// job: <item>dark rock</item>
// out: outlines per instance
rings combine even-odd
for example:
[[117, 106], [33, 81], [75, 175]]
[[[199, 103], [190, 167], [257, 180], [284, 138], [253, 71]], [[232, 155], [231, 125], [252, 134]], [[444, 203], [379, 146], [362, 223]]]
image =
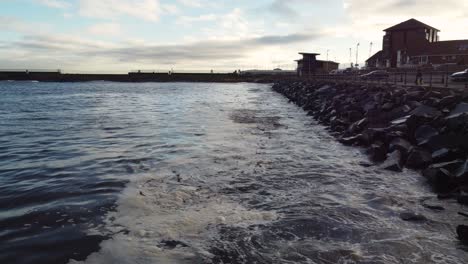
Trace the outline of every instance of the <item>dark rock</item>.
[[455, 158], [453, 154], [457, 151], [453, 151], [447, 148], [442, 148], [438, 150], [437, 150], [432, 153], [432, 158], [434, 162], [439, 162], [444, 161]]
[[185, 243], [180, 241], [172, 240], [162, 240], [160, 244], [163, 247], [167, 249], [173, 249], [177, 247], [187, 247], [189, 246]]
[[458, 239], [462, 241], [467, 242], [468, 240], [468, 226], [462, 225], [458, 225], [456, 232], [457, 230]]
[[351, 122], [355, 122], [361, 119], [362, 119], [362, 113], [358, 111], [349, 111], [347, 114], [348, 121], [349, 119]]
[[371, 145], [369, 149], [369, 153], [370, 155], [372, 160], [376, 162], [384, 161], [386, 159], [387, 155], [387, 149], [384, 143], [379, 141], [377, 141]]
[[389, 147], [389, 151], [394, 152], [392, 151], [399, 150], [404, 157], [407, 157], [408, 154], [412, 148], [412, 146], [410, 142], [402, 138], [396, 138], [390, 143]]
[[382, 106], [382, 110], [387, 111], [388, 111], [394, 108], [394, 104], [392, 103], [386, 103]]
[[426, 221], [427, 219], [426, 217], [420, 214], [419, 214], [412, 212], [404, 212], [400, 214], [400, 218], [405, 221], [413, 221], [417, 222]]
[[362, 135], [360, 134], [350, 137], [343, 137], [339, 139], [339, 142], [345, 145], [349, 146], [359, 142], [360, 139]]
[[394, 151], [388, 155], [388, 157], [381, 166], [384, 169], [398, 172], [402, 171], [402, 156], [400, 151], [398, 150], [396, 150]]
[[439, 131], [431, 126], [427, 125], [421, 125], [423, 126], [418, 127], [415, 132], [415, 138], [418, 144], [418, 145], [422, 145], [426, 143], [433, 137], [439, 135]]
[[459, 148], [463, 148], [468, 149], [468, 135], [467, 135], [451, 133], [449, 134], [443, 134], [431, 137], [425, 144], [424, 146], [433, 151], [438, 150], [444, 148], [451, 149], [449, 150], [454, 151]]
[[448, 170], [443, 168], [439, 168], [429, 167], [423, 171], [423, 175], [428, 181], [436, 192], [442, 193], [446, 193], [452, 191], [456, 187], [453, 176]]
[[445, 208], [441, 206], [437, 205], [425, 204], [423, 204], [423, 206], [429, 209], [437, 211], [441, 211], [445, 210]]
[[428, 118], [430, 119], [438, 117], [442, 115], [442, 113], [437, 109], [436, 108], [424, 105], [421, 105], [419, 106], [411, 112], [411, 115]]
[[452, 95], [451, 96], [447, 96], [443, 98], [439, 101], [439, 106], [441, 107], [445, 107], [455, 103], [457, 101], [457, 97]]
[[467, 213], [459, 212], [457, 213], [460, 215], [466, 217], [468, 217], [468, 214]]
[[410, 153], [406, 162], [406, 164], [409, 168], [418, 169], [424, 168], [430, 164], [432, 160], [432, 155], [428, 151], [418, 148], [413, 148], [410, 152]]
[[459, 178], [467, 178], [468, 176], [468, 159], [460, 165], [455, 174], [456, 177]]
[[459, 195], [457, 199], [457, 202], [464, 205], [468, 205], [468, 195]]
[[456, 195], [452, 193], [441, 193], [437, 195], [437, 198], [440, 200], [452, 199], [456, 197]]
[[463, 103], [465, 102], [458, 104], [456, 107], [450, 114], [447, 118], [448, 119], [454, 118], [464, 114], [468, 114], [468, 103]]

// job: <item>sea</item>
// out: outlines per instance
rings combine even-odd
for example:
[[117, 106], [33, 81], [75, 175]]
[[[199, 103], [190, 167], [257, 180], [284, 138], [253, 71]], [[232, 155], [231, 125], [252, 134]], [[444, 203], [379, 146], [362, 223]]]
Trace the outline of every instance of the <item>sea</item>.
[[[466, 218], [456, 213], [467, 209], [451, 200], [439, 200], [418, 172], [407, 170], [401, 173], [387, 171], [370, 162], [362, 149], [340, 145], [326, 129], [305, 112], [271, 89], [271, 84], [238, 83], [234, 84], [204, 83], [127, 83], [97, 82], [75, 83], [0, 82], [0, 264], [25, 264], [198, 263], [202, 264], [269, 263], [439, 263], [443, 264], [468, 263], [468, 248], [457, 240], [456, 225], [468, 222]], [[425, 221], [403, 221], [400, 214], [408, 212], [424, 215]]]

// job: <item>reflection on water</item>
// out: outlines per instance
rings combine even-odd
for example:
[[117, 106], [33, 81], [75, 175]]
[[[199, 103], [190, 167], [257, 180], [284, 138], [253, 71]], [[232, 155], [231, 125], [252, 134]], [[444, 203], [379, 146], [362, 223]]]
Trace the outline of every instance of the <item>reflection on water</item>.
[[[0, 225], [0, 263], [115, 263], [464, 263], [468, 258], [466, 248], [458, 243], [454, 233], [455, 225], [464, 219], [453, 217], [460, 208], [455, 202], [437, 200], [417, 174], [412, 172], [394, 173], [363, 165], [368, 160], [359, 150], [341, 146], [302, 111], [265, 85], [249, 84], [121, 84], [104, 82], [68, 84], [22, 83], [0, 83]], [[429, 220], [421, 222], [404, 222], [399, 214], [408, 210], [423, 214]], [[444, 211], [430, 210], [427, 204], [444, 206]]]

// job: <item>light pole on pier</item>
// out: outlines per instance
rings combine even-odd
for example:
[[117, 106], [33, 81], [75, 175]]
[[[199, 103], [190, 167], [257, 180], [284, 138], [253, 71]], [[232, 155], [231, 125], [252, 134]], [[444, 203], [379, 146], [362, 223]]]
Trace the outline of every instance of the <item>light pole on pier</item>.
[[358, 61], [358, 56], [360, 43], [357, 43], [356, 50], [356, 64], [355, 64], [357, 68], [359, 66]]
[[328, 73], [329, 58], [329, 49], [327, 49], [326, 58], [326, 72]]

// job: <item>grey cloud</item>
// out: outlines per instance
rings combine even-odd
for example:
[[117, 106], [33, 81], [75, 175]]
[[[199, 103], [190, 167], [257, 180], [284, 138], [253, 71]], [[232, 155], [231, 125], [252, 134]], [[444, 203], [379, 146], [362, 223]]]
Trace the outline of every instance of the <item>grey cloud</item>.
[[312, 34], [294, 34], [278, 36], [272, 35], [240, 40], [206, 41], [187, 44], [171, 45], [125, 45], [117, 47], [113, 46], [107, 46], [101, 43], [88, 42], [84, 40], [62, 39], [57, 37], [43, 36], [29, 36], [20, 41], [9, 43], [9, 49], [20, 49], [28, 51], [33, 54], [38, 53], [64, 54], [86, 58], [92, 57], [107, 58], [125, 62], [145, 62], [165, 64], [173, 64], [187, 62], [222, 61], [227, 62], [231, 60], [236, 60], [248, 57], [250, 53], [266, 47], [299, 43], [316, 39], [322, 36], [317, 33]]
[[255, 42], [263, 44], [285, 44], [308, 41], [315, 38], [319, 36], [318, 35], [310, 34], [309, 35], [305, 34], [290, 34], [292, 35], [280, 36], [266, 36], [255, 39]]
[[268, 6], [268, 10], [275, 13], [293, 18], [299, 16], [299, 13], [294, 10], [290, 5], [291, 2], [287, 2], [283, 0], [275, 0]]

